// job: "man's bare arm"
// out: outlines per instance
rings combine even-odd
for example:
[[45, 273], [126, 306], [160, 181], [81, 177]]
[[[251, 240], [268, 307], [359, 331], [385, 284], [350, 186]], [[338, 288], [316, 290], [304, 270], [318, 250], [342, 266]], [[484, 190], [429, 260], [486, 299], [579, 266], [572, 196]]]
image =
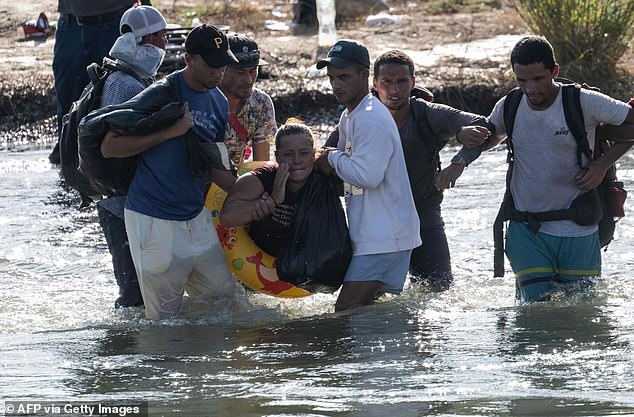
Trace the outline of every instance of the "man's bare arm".
[[135, 136], [120, 135], [112, 131], [107, 132], [101, 144], [101, 153], [106, 158], [123, 158], [137, 155], [165, 141], [182, 135], [191, 129], [194, 125], [192, 116], [188, 109], [187, 103], [184, 104], [184, 115], [173, 124], [161, 130], [147, 135]]

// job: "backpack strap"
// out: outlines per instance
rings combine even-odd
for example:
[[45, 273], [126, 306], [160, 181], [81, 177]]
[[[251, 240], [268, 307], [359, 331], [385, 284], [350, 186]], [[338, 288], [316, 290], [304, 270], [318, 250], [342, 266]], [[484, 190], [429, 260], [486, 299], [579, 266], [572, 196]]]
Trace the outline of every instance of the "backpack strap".
[[[92, 88], [90, 92], [91, 96], [86, 109], [89, 112], [98, 108], [100, 103], [102, 94], [106, 78], [114, 71], [104, 65], [104, 67], [96, 63], [91, 63], [86, 69]], [[81, 115], [82, 119], [88, 113]], [[82, 95], [87, 93], [86, 89]]]
[[580, 95], [581, 85], [577, 84], [562, 84], [562, 101], [566, 122], [577, 144], [577, 161], [579, 168], [583, 167], [582, 155], [586, 155], [588, 158], [592, 158], [592, 152], [589, 146], [581, 104]]
[[86, 69], [87, 73], [88, 76], [90, 81], [93, 85], [98, 83], [103, 77], [105, 72], [103, 68], [99, 64], [95, 63], [91, 63]]
[[523, 92], [517, 86], [507, 94], [504, 102], [503, 111], [503, 119], [507, 136], [506, 142], [509, 153], [508, 160], [512, 161], [513, 154], [512, 143], [512, 135], [515, 119], [519, 105], [523, 96]]
[[[140, 77], [137, 73], [130, 68], [124, 65], [118, 65], [110, 60], [104, 59], [102, 66], [101, 65], [102, 75], [106, 76], [116, 71], [120, 71], [126, 74], [131, 76], [140, 82], [145, 85], [147, 84], [145, 80]], [[98, 65], [95, 62], [88, 67], [89, 68], [94, 65]]]
[[434, 96], [432, 92], [428, 89], [424, 87], [415, 85], [412, 89], [410, 93], [411, 97], [416, 98], [418, 98], [428, 102], [433, 102], [434, 100]]
[[427, 100], [419, 98], [412, 97], [411, 102], [411, 107], [415, 117], [418, 135], [424, 139], [432, 157], [432, 165], [436, 166], [437, 173], [441, 171], [441, 166], [439, 153], [441, 149], [439, 145], [437, 136], [430, 127], [427, 115]]
[[514, 206], [510, 190], [510, 186], [514, 165], [514, 160], [512, 144], [512, 133], [516, 114], [523, 95], [522, 91], [516, 87], [509, 92], [506, 96], [503, 107], [503, 118], [507, 137], [506, 141], [508, 153], [507, 154], [507, 163], [509, 164], [506, 177], [506, 188], [502, 202], [494, 223], [493, 229], [494, 247], [494, 277], [504, 277], [504, 223], [508, 218], [508, 213]]

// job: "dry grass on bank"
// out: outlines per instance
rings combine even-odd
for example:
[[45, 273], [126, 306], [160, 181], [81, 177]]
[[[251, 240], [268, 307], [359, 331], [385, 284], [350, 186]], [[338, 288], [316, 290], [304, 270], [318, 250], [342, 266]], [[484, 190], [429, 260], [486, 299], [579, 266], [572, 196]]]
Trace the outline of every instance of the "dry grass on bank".
[[[265, 32], [264, 25], [265, 21], [269, 19], [292, 20], [295, 0], [275, 0], [268, 2], [260, 0], [154, 0], [153, 4], [162, 11], [170, 22], [188, 26], [195, 17], [201, 21], [225, 25], [254, 33]], [[502, 0], [430, 0], [426, 1], [398, 0], [384, 0], [393, 14], [428, 15], [446, 15], [458, 13], [473, 13], [502, 8]], [[349, 28], [363, 23], [366, 13], [359, 13], [344, 16], [338, 20], [338, 26]], [[281, 13], [283, 17], [274, 17], [272, 12], [275, 8], [276, 13]], [[362, 4], [364, 0], [355, 0]], [[370, 9], [369, 14], [377, 10]]]
[[[265, 2], [257, 0], [201, 0], [197, 1], [185, 0], [154, 0], [153, 4], [160, 9], [170, 23], [175, 23], [184, 26], [190, 26], [193, 19], [198, 19], [202, 22], [207, 22], [218, 25], [227, 25], [238, 28], [242, 31], [254, 32], [256, 33], [264, 29], [264, 21], [271, 18], [271, 10], [276, 6], [276, 2]], [[285, 6], [290, 10], [290, 2], [282, 1], [279, 6]]]

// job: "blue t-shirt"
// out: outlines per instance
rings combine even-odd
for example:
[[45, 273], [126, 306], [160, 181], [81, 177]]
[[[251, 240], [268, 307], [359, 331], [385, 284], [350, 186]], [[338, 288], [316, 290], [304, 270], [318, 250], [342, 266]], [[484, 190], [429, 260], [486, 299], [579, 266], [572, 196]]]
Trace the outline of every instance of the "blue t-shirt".
[[[165, 141], [143, 152], [140, 156], [136, 173], [130, 186], [125, 208], [153, 217], [170, 220], [188, 220], [197, 216], [204, 206], [205, 197], [209, 184], [205, 181], [193, 178], [189, 170], [187, 145], [184, 137], [180, 136]], [[181, 72], [179, 76], [179, 85], [182, 99], [189, 104], [189, 109], [192, 114], [196, 129], [201, 136], [213, 142], [223, 142], [229, 111], [228, 101], [222, 92], [216, 88], [202, 92], [192, 90], [185, 81]]]

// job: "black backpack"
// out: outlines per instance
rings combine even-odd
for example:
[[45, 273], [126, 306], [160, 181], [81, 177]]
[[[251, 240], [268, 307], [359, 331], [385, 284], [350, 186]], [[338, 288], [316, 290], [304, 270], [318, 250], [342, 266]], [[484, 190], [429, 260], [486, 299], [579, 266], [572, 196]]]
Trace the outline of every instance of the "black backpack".
[[122, 71], [142, 81], [134, 72], [124, 67], [120, 67], [105, 63], [101, 66], [96, 63], [93, 63], [86, 68], [90, 82], [84, 89], [79, 99], [73, 103], [69, 111], [63, 118], [61, 132], [59, 140], [60, 150], [60, 168], [63, 179], [68, 186], [79, 192], [81, 199], [80, 209], [89, 205], [91, 201], [100, 199], [103, 195], [95, 189], [88, 178], [81, 173], [79, 169], [78, 128], [80, 121], [90, 112], [99, 108], [104, 85], [107, 77], [113, 72]]
[[[626, 194], [622, 182], [617, 181], [616, 168], [614, 164], [607, 170], [603, 180], [596, 189], [584, 194], [576, 199], [582, 202], [578, 208], [572, 207], [568, 209], [532, 214], [515, 212], [510, 191], [510, 182], [513, 170], [513, 156], [512, 133], [516, 114], [523, 95], [519, 88], [515, 88], [507, 94], [504, 104], [503, 115], [507, 136], [506, 140], [508, 151], [507, 161], [509, 165], [506, 180], [506, 190], [503, 202], [494, 225], [494, 276], [499, 277], [504, 275], [503, 221], [511, 219], [515, 219], [528, 222], [529, 226], [536, 225], [532, 230], [537, 231], [539, 227], [539, 222], [552, 220], [573, 219], [579, 214], [589, 218], [589, 224], [598, 224], [600, 245], [604, 248], [613, 240], [616, 222], [623, 216], [622, 207]], [[562, 103], [566, 122], [577, 144], [577, 164], [582, 168], [582, 154], [591, 159], [596, 159], [605, 153], [611, 146], [608, 142], [595, 139], [595, 152], [593, 153], [588, 142], [580, 99], [580, 90], [583, 88], [599, 90], [586, 84], [581, 85], [563, 79], [569, 83], [562, 84]]]

